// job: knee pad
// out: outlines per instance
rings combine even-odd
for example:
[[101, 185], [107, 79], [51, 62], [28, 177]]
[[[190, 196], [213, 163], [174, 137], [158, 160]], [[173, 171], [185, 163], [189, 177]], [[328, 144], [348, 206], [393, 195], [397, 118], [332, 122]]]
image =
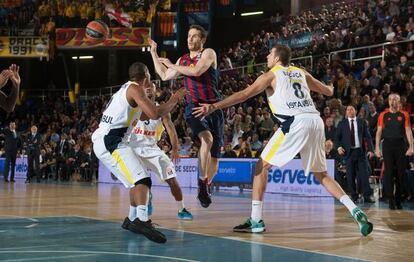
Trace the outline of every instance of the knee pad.
[[136, 182], [135, 181], [135, 185], [143, 184], [144, 185], [148, 186], [149, 189], [151, 189], [152, 185], [152, 181], [150, 177], [145, 177], [147, 178], [144, 178]]

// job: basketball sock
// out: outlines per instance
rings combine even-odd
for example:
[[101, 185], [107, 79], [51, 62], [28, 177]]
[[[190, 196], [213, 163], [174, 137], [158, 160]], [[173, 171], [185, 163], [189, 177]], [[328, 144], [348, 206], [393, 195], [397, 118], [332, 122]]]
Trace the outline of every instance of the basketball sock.
[[263, 219], [262, 218], [263, 201], [252, 200], [252, 204], [251, 219], [255, 221], [256, 222], [258, 222]]
[[181, 201], [176, 201], [179, 212], [180, 211], [185, 208], [184, 201], [183, 200]]
[[147, 206], [143, 205], [139, 205], [138, 207], [137, 205], [137, 217], [138, 217], [140, 221], [144, 222], [148, 221], [148, 213]]
[[132, 221], [136, 219], [137, 217], [137, 207], [131, 206], [130, 205], [129, 213], [128, 217], [130, 221]]
[[357, 207], [353, 201], [352, 201], [348, 195], [343, 195], [340, 199], [339, 201], [344, 205], [345, 205], [348, 210], [352, 215], [352, 211]]

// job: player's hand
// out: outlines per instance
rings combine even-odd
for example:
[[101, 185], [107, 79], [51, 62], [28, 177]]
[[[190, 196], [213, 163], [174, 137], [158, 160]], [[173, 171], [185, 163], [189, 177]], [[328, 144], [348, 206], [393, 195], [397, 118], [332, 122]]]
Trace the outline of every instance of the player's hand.
[[153, 53], [157, 53], [157, 43], [153, 40], [150, 38], [149, 37], [148, 41], [150, 45], [150, 52]]
[[12, 76], [13, 72], [9, 70], [3, 70], [0, 74], [0, 88], [4, 87], [7, 83], [11, 76]]
[[186, 88], [182, 87], [173, 94], [174, 97], [177, 98], [178, 101], [182, 100], [187, 93], [187, 92]]
[[174, 65], [173, 64], [168, 58], [159, 58], [159, 62], [160, 62], [166, 66], [168, 68], [169, 68]]
[[174, 149], [174, 147], [171, 151], [170, 158], [171, 156], [171, 159], [176, 166], [179, 162], [180, 158], [179, 152], [178, 154], [178, 149]]
[[383, 157], [382, 156], [381, 152], [379, 148], [378, 147], [375, 151], [375, 155], [379, 158]]
[[198, 107], [195, 107], [191, 110], [193, 110], [192, 116], [193, 115], [198, 118], [203, 118], [207, 116], [216, 110], [216, 109], [213, 104], [205, 104], [201, 103], [200, 105], [202, 106]]
[[345, 154], [345, 150], [341, 147], [339, 147], [338, 150], [338, 154], [342, 156], [343, 155]]
[[405, 155], [408, 156], [412, 156], [413, 154], [414, 153], [412, 148], [408, 148], [408, 150], [407, 150]]
[[21, 80], [19, 73], [19, 66], [13, 64], [9, 67], [9, 71], [13, 72], [12, 73], [12, 77], [11, 75], [10, 79], [13, 82], [14, 86], [20, 86]]

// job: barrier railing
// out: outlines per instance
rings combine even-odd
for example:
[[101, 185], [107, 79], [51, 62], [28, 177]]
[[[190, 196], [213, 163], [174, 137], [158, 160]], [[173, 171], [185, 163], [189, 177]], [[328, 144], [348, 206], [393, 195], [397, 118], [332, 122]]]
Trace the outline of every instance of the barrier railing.
[[[335, 51], [325, 54], [305, 56], [292, 58], [291, 62], [296, 65], [305, 67], [311, 70], [314, 68], [314, 64], [318, 60], [315, 58], [326, 57], [330, 63], [334, 56], [339, 56], [344, 62], [352, 64], [361, 61], [384, 59], [385, 57], [385, 51], [387, 47], [394, 45], [400, 45], [410, 43], [414, 43], [414, 40], [406, 40], [408, 41], [390, 42], [342, 50]], [[267, 71], [267, 63], [258, 63], [260, 64], [249, 65], [221, 70], [221, 74], [232, 74], [244, 76], [243, 75], [263, 72]], [[78, 97], [86, 99], [99, 95], [106, 95], [110, 96], [119, 89], [120, 85], [117, 85], [94, 89], [85, 89], [80, 91]], [[52, 90], [44, 89], [38, 89], [36, 90], [26, 90], [27, 94], [31, 96], [39, 97], [43, 99], [50, 94], [56, 94], [58, 93], [66, 99], [68, 98], [68, 89], [56, 89]], [[165, 82], [163, 83], [159, 80], [154, 80], [159, 87], [161, 85], [165, 87], [172, 86], [175, 84], [173, 83]], [[362, 57], [359, 57], [358, 51], [362, 51]], [[179, 78], [173, 81], [181, 80]], [[364, 55], [367, 51], [368, 55]]]

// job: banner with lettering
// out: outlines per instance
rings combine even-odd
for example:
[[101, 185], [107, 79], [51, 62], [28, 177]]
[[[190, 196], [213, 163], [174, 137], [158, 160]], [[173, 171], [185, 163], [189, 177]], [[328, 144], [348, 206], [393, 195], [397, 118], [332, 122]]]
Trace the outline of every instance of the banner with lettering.
[[[311, 196], [332, 197], [316, 179], [312, 172], [306, 177], [303, 168], [301, 159], [294, 159], [281, 168], [272, 167], [269, 171], [268, 176], [268, 181], [266, 193], [282, 193], [306, 196]], [[253, 178], [255, 171], [255, 166], [258, 159], [220, 159], [218, 172], [212, 182], [221, 186], [233, 186], [225, 189], [234, 190], [239, 190], [237, 184], [243, 185], [252, 183]], [[177, 179], [181, 187], [196, 188], [198, 175], [198, 159], [192, 158], [182, 158], [176, 166]], [[122, 184], [100, 161], [99, 168], [99, 183], [115, 183]], [[335, 160], [327, 159], [328, 175], [334, 179], [335, 165]], [[158, 185], [169, 186], [165, 183], [161, 183], [150, 171], [154, 185]]]
[[306, 47], [311, 45], [313, 36], [311, 32], [307, 32], [305, 33], [297, 34], [288, 38], [283, 38], [271, 41], [269, 41], [269, 48], [270, 48], [275, 44], [287, 45], [291, 48], [293, 49]]
[[[15, 173], [15, 179], [26, 179], [26, 175], [28, 170], [28, 167], [27, 162], [28, 164], [27, 157], [25, 156], [23, 157], [16, 158]], [[4, 173], [5, 162], [5, 158], [0, 158], [0, 173]]]
[[48, 57], [49, 53], [49, 41], [47, 37], [37, 37], [21, 36], [19, 37], [0, 37], [0, 57], [30, 57], [34, 58], [43, 57]]
[[137, 28], [111, 28], [112, 36], [102, 41], [92, 40], [86, 38], [85, 33], [85, 28], [56, 28], [56, 42], [57, 48], [62, 49], [72, 49], [95, 48], [105, 49], [106, 48], [136, 48], [144, 46], [148, 46], [148, 40], [150, 36], [151, 30], [149, 27], [141, 27]]

